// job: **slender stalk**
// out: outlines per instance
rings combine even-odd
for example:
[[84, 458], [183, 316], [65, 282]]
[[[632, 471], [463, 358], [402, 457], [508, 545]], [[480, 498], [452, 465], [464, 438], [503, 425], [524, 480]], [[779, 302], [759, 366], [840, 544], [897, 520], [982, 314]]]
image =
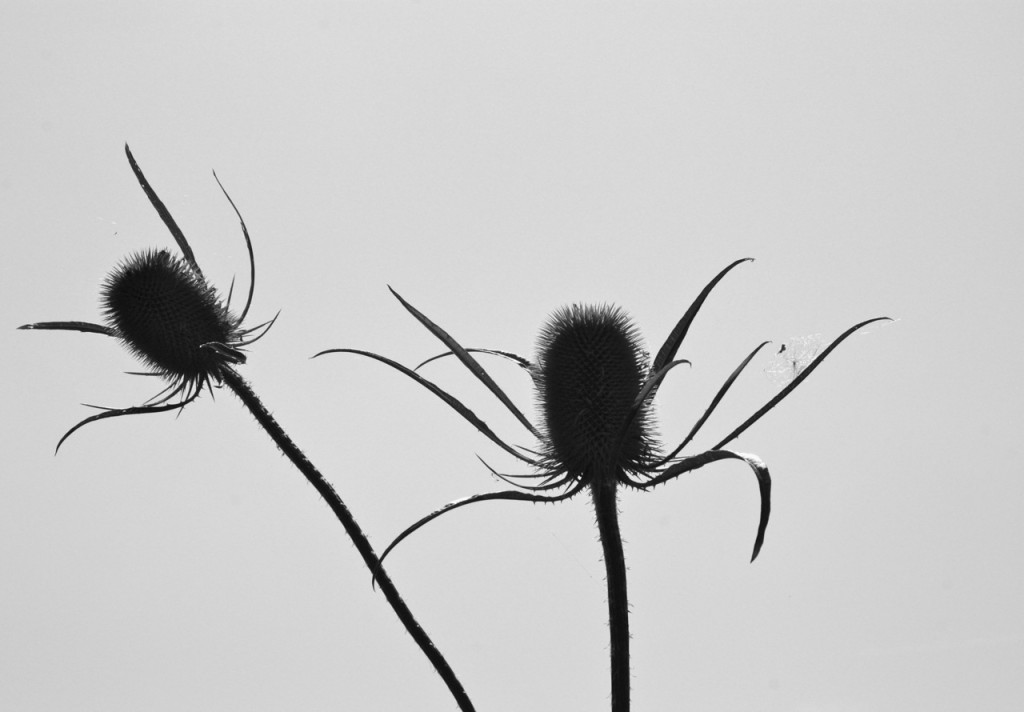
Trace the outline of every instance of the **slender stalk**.
[[330, 507], [356, 547], [370, 571], [375, 574], [377, 583], [400, 620], [444, 681], [462, 712], [474, 712], [474, 708], [466, 692], [443, 656], [414, 617], [380, 562], [369, 541], [347, 507], [333, 488], [291, 439], [262, 403], [246, 380], [234, 370], [228, 368], [222, 373], [224, 382], [242, 401], [281, 450], [304, 475]]
[[611, 670], [611, 712], [628, 712], [630, 705], [630, 680], [628, 602], [626, 569], [621, 535], [618, 522], [617, 481], [610, 472], [607, 476], [595, 478], [591, 488], [605, 563], [608, 594]]

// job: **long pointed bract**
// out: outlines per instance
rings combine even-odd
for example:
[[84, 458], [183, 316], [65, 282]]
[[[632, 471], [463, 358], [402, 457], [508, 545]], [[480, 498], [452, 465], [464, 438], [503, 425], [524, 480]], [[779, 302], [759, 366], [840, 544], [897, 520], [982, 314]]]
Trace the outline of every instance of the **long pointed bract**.
[[244, 322], [252, 302], [254, 290], [256, 271], [255, 273], [254, 253], [252, 243], [245, 223], [238, 209], [217, 176], [215, 171], [213, 171], [214, 178], [233, 209], [240, 222], [247, 248], [250, 261], [250, 283], [246, 302], [241, 314], [238, 319], [239, 323]]
[[769, 471], [763, 461], [755, 455], [716, 449], [688, 457], [672, 465], [656, 477], [641, 485], [641, 489], [649, 489], [685, 473], [695, 470], [713, 462], [728, 459], [738, 459], [747, 463], [753, 471], [758, 481], [761, 502], [759, 523], [752, 554], [751, 562], [756, 559], [762, 547], [770, 513], [771, 480]]
[[[513, 353], [498, 350], [481, 348], [465, 348], [464, 350], [469, 353], [482, 353], [502, 357], [515, 363], [525, 370], [529, 371], [533, 368], [531, 362], [523, 357]], [[448, 351], [431, 357], [423, 361], [416, 366], [414, 370], [418, 370], [429, 363], [448, 356], [455, 356], [456, 354], [452, 351]]]
[[[551, 474], [542, 472], [526, 475], [514, 475], [502, 474], [497, 471], [477, 454], [477, 459], [485, 466], [494, 477], [498, 478], [506, 483], [528, 491], [545, 491], [562, 488], [572, 480], [567, 476], [553, 478]], [[525, 485], [515, 482], [516, 479], [545, 479], [545, 481], [539, 485]]]
[[513, 403], [477, 361], [452, 337], [443, 329], [432, 321], [401, 297], [394, 289], [389, 286], [391, 292], [407, 310], [452, 351], [457, 358], [479, 379], [534, 436], [540, 438], [541, 434], [537, 430]]
[[683, 440], [675, 449], [654, 465], [660, 466], [672, 460], [693, 439], [716, 408], [734, 382], [753, 358], [770, 341], [765, 341], [756, 347], [741, 363], [726, 380], [714, 397], [708, 407]]
[[492, 500], [504, 500], [538, 502], [556, 502], [571, 498], [585, 487], [587, 483], [579, 482], [573, 488], [562, 494], [550, 497], [545, 497], [516, 490], [486, 493], [462, 498], [449, 503], [422, 518], [401, 532], [381, 554], [380, 559], [381, 563], [398, 544], [410, 535], [431, 521], [452, 510], [473, 503]]
[[438, 386], [407, 367], [389, 358], [370, 352], [354, 349], [329, 349], [315, 354], [313, 358], [330, 353], [352, 353], [368, 357], [381, 362], [393, 368], [406, 375], [435, 394], [492, 441], [521, 461], [537, 466], [537, 462], [524, 456], [497, 436], [489, 426], [459, 400], [449, 394]]
[[127, 143], [125, 143], [125, 151], [134, 174], [151, 203], [174, 238], [182, 252], [185, 259], [198, 276], [202, 277], [203, 275], [192, 250], [187, 240], [168, 210], [152, 188], [134, 158]]
[[890, 317], [878, 317], [863, 321], [849, 328], [838, 337], [823, 351], [790, 383], [781, 391], [733, 431], [714, 446], [711, 450], [717, 450], [732, 441], [774, 407], [787, 396], [814, 371], [837, 346], [856, 331], [872, 323], [883, 321], [892, 321]]
[[744, 262], [753, 261], [753, 258], [743, 258], [733, 262], [719, 273], [716, 277], [709, 282], [694, 301], [672, 331], [659, 351], [652, 366], [652, 371], [657, 371], [674, 358], [693, 320], [709, 294], [721, 279], [736, 266]]
[[75, 432], [89, 423], [108, 418], [126, 415], [142, 414], [164, 412], [183, 408], [198, 397], [198, 391], [190, 397], [177, 403], [159, 405], [139, 406], [120, 409], [112, 409], [82, 420], [66, 432], [60, 439], [53, 453], [56, 455], [63, 443]]
[[88, 322], [72, 321], [60, 321], [58, 322], [40, 322], [22, 325], [17, 328], [21, 330], [70, 330], [91, 333], [97, 333], [116, 337], [118, 333], [106, 326]]

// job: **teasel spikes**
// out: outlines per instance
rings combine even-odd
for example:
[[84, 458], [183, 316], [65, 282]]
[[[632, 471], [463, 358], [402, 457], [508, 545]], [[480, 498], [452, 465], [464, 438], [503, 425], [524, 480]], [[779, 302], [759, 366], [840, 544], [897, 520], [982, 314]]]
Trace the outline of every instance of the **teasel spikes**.
[[543, 452], [547, 469], [565, 472], [569, 479], [580, 480], [601, 472], [638, 471], [655, 447], [650, 431], [650, 403], [644, 401], [638, 409], [633, 408], [643, 387], [647, 366], [647, 357], [641, 346], [639, 332], [619, 308], [573, 305], [557, 311], [542, 329], [539, 339], [538, 358], [533, 374], [539, 407], [543, 415]]
[[133, 254], [108, 276], [102, 290], [102, 300], [107, 323], [137, 357], [151, 365], [155, 371], [185, 382], [198, 383], [215, 377], [224, 363], [243, 364], [246, 357], [237, 346], [238, 321], [221, 301], [217, 292], [189, 269], [187, 263], [163, 250]]
[[129, 256], [108, 275], [101, 288], [101, 304], [106, 324], [83, 322], [41, 322], [23, 325], [21, 329], [71, 330], [103, 334], [117, 338], [151, 370], [139, 375], [159, 376], [168, 383], [166, 388], [141, 406], [125, 408], [101, 408], [103, 412], [80, 421], [59, 440], [57, 448], [74, 432], [88, 423], [107, 418], [180, 409], [197, 398], [205, 387], [220, 384], [230, 366], [246, 363], [244, 348], [265, 335], [276, 318], [249, 328], [243, 326], [253, 299], [255, 280], [255, 266], [252, 245], [246, 225], [235, 205], [214, 174], [216, 180], [240, 222], [250, 261], [250, 276], [248, 296], [241, 313], [236, 315], [202, 273], [189, 243], [163, 203], [155, 193], [126, 145], [125, 151], [134, 174], [150, 201], [173, 236], [182, 254], [179, 258], [164, 250], [148, 250]]
[[[755, 455], [723, 449], [792, 392], [843, 341], [859, 329], [888, 317], [869, 319], [847, 329], [784, 389], [709, 450], [690, 455], [680, 454], [701, 429], [741, 373], [768, 342], [762, 342], [747, 355], [723, 383], [705, 411], [678, 446], [664, 454], [654, 435], [653, 399], [667, 374], [687, 360], [675, 358], [700, 308], [719, 281], [736, 266], [750, 259], [739, 259], [724, 269], [704, 288], [678, 322], [650, 364], [634, 324], [616, 307], [574, 305], [556, 312], [541, 331], [535, 363], [511, 352], [482, 348], [466, 348], [392, 289], [400, 304], [449, 349], [411, 369], [383, 355], [356, 349], [329, 349], [316, 354], [355, 353], [387, 364], [434, 393], [498, 446], [534, 470], [528, 474], [502, 474], [483, 462], [491, 474], [517, 489], [479, 494], [451, 502], [407, 527], [380, 556], [382, 561], [400, 542], [427, 523], [456, 508], [488, 500], [555, 502], [567, 499], [590, 487], [606, 563], [611, 643], [612, 711], [629, 710], [629, 644], [626, 570], [618, 524], [617, 488], [621, 485], [644, 491], [714, 462], [730, 459], [745, 461], [758, 481], [761, 503], [751, 562], [760, 554], [770, 514], [771, 477], [766, 465]], [[463, 403], [417, 371], [429, 362], [447, 356], [457, 357], [540, 442], [534, 449], [510, 445]], [[543, 424], [535, 428], [474, 357], [474, 353], [501, 357], [516, 363], [532, 377]]]

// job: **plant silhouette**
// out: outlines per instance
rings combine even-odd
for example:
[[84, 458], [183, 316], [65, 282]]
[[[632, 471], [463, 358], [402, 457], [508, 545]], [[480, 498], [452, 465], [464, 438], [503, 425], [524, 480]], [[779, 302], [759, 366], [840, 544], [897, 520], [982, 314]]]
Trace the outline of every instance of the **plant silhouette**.
[[[502, 474], [483, 462], [489, 472], [518, 489], [480, 494], [453, 501], [411, 524], [382, 553], [382, 560], [404, 539], [429, 522], [454, 509], [487, 500], [556, 502], [568, 499], [588, 488], [593, 501], [606, 569], [610, 635], [611, 705], [613, 712], [626, 712], [630, 704], [629, 624], [626, 567], [619, 524], [617, 491], [620, 485], [644, 491], [714, 462], [730, 459], [745, 461], [757, 478], [761, 500], [760, 515], [750, 561], [756, 559], [762, 547], [770, 512], [771, 475], [758, 456], [723, 449], [793, 391], [838, 345], [857, 330], [887, 317], [868, 319], [849, 328], [773, 398], [710, 449], [690, 456], [681, 454], [752, 359], [768, 342], [754, 348], [724, 382], [703, 414], [678, 446], [665, 453], [656, 441], [652, 403], [661, 383], [673, 368], [689, 361], [675, 358], [692, 323], [712, 289], [729, 271], [750, 258], [737, 260], [720, 272], [698, 295], [649, 364], [636, 327], [622, 311], [614, 307], [577, 305], [557, 310], [540, 332], [536, 362], [506, 351], [465, 347], [392, 289], [400, 304], [449, 349], [412, 369], [380, 354], [349, 348], [329, 349], [316, 354], [353, 353], [382, 362], [430, 390], [502, 449], [535, 470], [527, 475]], [[417, 372], [424, 364], [447, 355], [457, 357], [540, 442], [535, 450], [512, 446], [455, 397]], [[472, 355], [479, 353], [510, 359], [528, 372], [534, 383], [542, 419], [540, 428], [533, 425]]]
[[107, 277], [101, 292], [107, 324], [74, 321], [38, 322], [19, 327], [32, 330], [68, 330], [102, 334], [116, 338], [151, 369], [141, 375], [158, 376], [169, 385], [144, 405], [125, 408], [107, 408], [73, 426], [58, 442], [57, 450], [73, 432], [89, 423], [112, 417], [180, 410], [200, 396], [202, 392], [224, 384], [236, 394], [278, 446], [327, 502], [366, 564], [374, 574], [388, 603], [446, 684], [461, 710], [469, 712], [474, 708], [460, 681], [415, 617], [384, 570], [370, 542], [338, 494], [280, 426], [235, 367], [246, 362], [244, 349], [266, 334], [274, 319], [250, 328], [242, 327], [253, 298], [255, 267], [252, 246], [245, 223], [230, 197], [224, 193], [240, 221], [250, 258], [250, 290], [241, 314], [235, 315], [224, 300], [206, 280], [182, 231], [151, 187], [126, 144], [125, 151], [136, 178], [181, 250], [181, 259], [165, 251], [147, 251], [129, 257]]
[[[716, 275], [699, 293], [651, 360], [633, 321], [617, 306], [576, 304], [556, 310], [540, 331], [536, 358], [532, 361], [508, 351], [465, 347], [392, 289], [400, 304], [448, 349], [412, 369], [377, 353], [351, 348], [328, 349], [317, 354], [352, 353], [384, 363], [425, 387], [507, 453], [531, 468], [530, 474], [503, 474], [484, 462], [489, 472], [515, 489], [472, 495], [449, 503], [412, 523], [379, 556], [339, 495], [281, 427], [236, 368], [246, 363], [248, 348], [266, 335], [278, 317], [246, 327], [255, 287], [255, 261], [249, 232], [236, 205], [213, 174], [239, 220], [249, 256], [250, 274], [248, 293], [240, 313], [230, 307], [233, 285], [226, 299], [207, 281], [184, 234], [149, 183], [126, 144], [125, 150], [132, 172], [180, 249], [180, 257], [166, 250], [147, 250], [127, 257], [105, 278], [100, 291], [105, 322], [51, 321], [26, 324], [20, 329], [77, 331], [115, 337], [148, 368], [137, 375], [158, 376], [166, 387], [140, 406], [105, 408], [73, 425], [58, 441], [57, 448], [86, 424], [116, 417], [182, 410], [205, 392], [224, 386], [235, 393], [265, 431], [330, 506], [403, 625], [442, 678], [461, 711], [475, 709], [457, 676], [413, 615], [383, 567], [383, 560], [406, 537], [445, 513], [467, 505], [490, 500], [560, 502], [587, 490], [594, 505], [606, 572], [610, 643], [611, 711], [628, 712], [630, 705], [629, 605], [625, 557], [619, 523], [619, 487], [645, 491], [722, 459], [744, 461], [754, 473], [760, 493], [760, 510], [751, 557], [754, 562], [763, 546], [771, 509], [771, 478], [767, 466], [755, 455], [725, 448], [791, 393], [851, 334], [886, 317], [872, 318], [851, 326], [823, 349], [800, 359], [794, 353], [784, 388], [709, 449], [692, 454], [683, 453], [766, 342], [762, 342], [740, 361], [690, 430], [675, 447], [667, 450], [657, 438], [653, 401], [668, 374], [688, 360], [676, 358], [694, 320], [713, 289], [730, 271], [750, 258], [736, 260]], [[534, 449], [510, 445], [458, 399], [418, 372], [421, 367], [442, 357], [456, 357], [538, 441]], [[489, 375], [473, 354], [507, 358], [529, 373], [535, 389], [541, 422], [535, 426]]]

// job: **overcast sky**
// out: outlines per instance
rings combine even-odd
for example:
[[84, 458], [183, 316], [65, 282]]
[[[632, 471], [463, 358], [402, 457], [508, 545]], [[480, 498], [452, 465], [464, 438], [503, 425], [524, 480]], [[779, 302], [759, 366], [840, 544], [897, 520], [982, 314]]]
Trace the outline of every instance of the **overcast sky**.
[[[227, 390], [206, 396], [180, 413], [126, 417], [86, 426], [52, 456], [58, 437], [97, 406], [136, 406], [159, 389], [115, 340], [92, 334], [15, 331], [28, 320], [99, 320], [98, 285], [123, 256], [174, 244], [132, 176], [122, 151], [125, 141], [191, 241], [201, 267], [222, 290], [247, 286], [248, 264], [237, 221], [210, 173], [215, 168], [250, 226], [258, 269], [252, 320], [281, 316], [241, 370], [294, 438], [334, 484], [379, 549], [416, 518], [457, 497], [499, 489], [475, 455], [508, 472], [523, 471], [432, 394], [378, 363], [352, 356], [308, 357], [328, 347], [368, 348], [413, 366], [440, 346], [386, 291], [389, 284], [465, 344], [533, 355], [538, 331], [552, 310], [575, 301], [623, 306], [655, 350], [700, 289], [733, 259], [756, 257], [727, 276], [703, 308], [680, 354], [694, 366], [674, 371], [658, 395], [659, 432], [677, 442], [736, 364], [760, 341], [829, 340], [859, 320], [888, 314], [898, 320], [849, 339], [793, 396], [734, 444], [765, 459], [775, 480], [773, 513], [760, 559], [747, 563], [757, 523], [757, 484], [743, 463], [721, 463], [647, 493], [624, 493], [621, 504], [632, 608], [635, 710], [780, 711], [1016, 710], [1024, 693], [1024, 534], [1020, 456], [1024, 195], [1024, 6], [1019, 3], [410, 3], [7, 3], [0, 26], [0, 233], [3, 238], [0, 407], [6, 456], [0, 483], [0, 708], [23, 710], [454, 710], [452, 699], [384, 602], [333, 515]], [[392, 576], [483, 712], [606, 709], [609, 692], [604, 572], [588, 499], [550, 506], [489, 502], [454, 513], [416, 534], [389, 559]], [[695, 446], [710, 447], [778, 389], [767, 350], [738, 382]], [[530, 435], [453, 359], [425, 370], [509, 440], [532, 447]], [[528, 376], [506, 361], [485, 362], [524, 410], [534, 413]]]

